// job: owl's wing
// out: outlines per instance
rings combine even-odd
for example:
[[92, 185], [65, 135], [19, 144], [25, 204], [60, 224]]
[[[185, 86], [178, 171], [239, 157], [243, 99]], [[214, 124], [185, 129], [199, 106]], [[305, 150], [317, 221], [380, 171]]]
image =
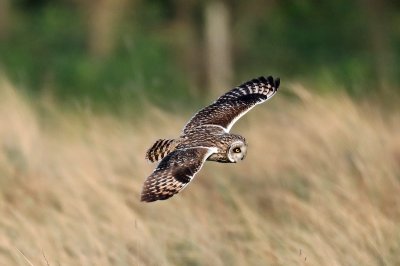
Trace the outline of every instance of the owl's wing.
[[183, 150], [175, 150], [162, 159], [158, 166], [149, 177], [145, 180], [141, 196], [141, 201], [151, 202], [158, 200], [164, 200], [169, 198], [181, 191], [193, 178], [196, 173], [200, 170], [205, 161], [212, 153], [216, 152], [216, 148], [198, 147], [190, 148]]
[[264, 102], [270, 99], [278, 90], [280, 82], [279, 78], [274, 79], [271, 75], [268, 78], [260, 77], [249, 81], [235, 88], [218, 98], [215, 102], [196, 113], [185, 126], [183, 132], [185, 133], [201, 125], [215, 125], [223, 127], [228, 132], [236, 121], [256, 105]]

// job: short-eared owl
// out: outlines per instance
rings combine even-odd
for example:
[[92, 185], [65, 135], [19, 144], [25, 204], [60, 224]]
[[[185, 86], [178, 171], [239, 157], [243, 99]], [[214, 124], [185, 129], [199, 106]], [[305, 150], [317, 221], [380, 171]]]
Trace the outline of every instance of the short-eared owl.
[[150, 202], [158, 200], [164, 200], [169, 198], [183, 189], [193, 178], [195, 174], [199, 171], [206, 160], [227, 163], [235, 163], [245, 158], [247, 149], [247, 143], [243, 136], [229, 133], [230, 129], [236, 121], [256, 105], [264, 102], [271, 98], [277, 91], [280, 83], [279, 77], [275, 80], [270, 75], [268, 78], [260, 77], [247, 82], [235, 88], [218, 98], [215, 102], [196, 113], [185, 126], [180, 137], [176, 139], [163, 139], [157, 140], [151, 148], [146, 152], [146, 158], [152, 162], [161, 161], [151, 175], [145, 180], [141, 196], [142, 201]]

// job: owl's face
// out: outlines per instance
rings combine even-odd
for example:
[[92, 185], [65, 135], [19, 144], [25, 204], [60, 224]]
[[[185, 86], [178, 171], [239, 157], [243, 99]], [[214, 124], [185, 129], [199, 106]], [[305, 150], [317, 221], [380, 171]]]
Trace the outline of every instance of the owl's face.
[[237, 140], [233, 142], [232, 143], [228, 149], [228, 153], [227, 155], [230, 162], [235, 163], [239, 161], [244, 159], [246, 155], [247, 151], [247, 146], [244, 140]]

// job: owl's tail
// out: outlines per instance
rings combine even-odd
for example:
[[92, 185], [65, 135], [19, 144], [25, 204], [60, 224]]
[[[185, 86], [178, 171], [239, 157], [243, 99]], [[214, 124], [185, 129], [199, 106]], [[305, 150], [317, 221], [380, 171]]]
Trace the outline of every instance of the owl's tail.
[[171, 139], [159, 139], [147, 150], [146, 155], [146, 159], [152, 162], [155, 162], [159, 161], [167, 155], [174, 150], [177, 144], [177, 140]]

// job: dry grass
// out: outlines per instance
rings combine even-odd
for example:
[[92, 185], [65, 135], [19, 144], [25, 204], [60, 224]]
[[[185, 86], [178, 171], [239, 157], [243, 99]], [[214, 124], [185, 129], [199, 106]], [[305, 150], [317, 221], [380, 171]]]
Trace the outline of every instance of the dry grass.
[[9, 84], [2, 82], [0, 89], [0, 265], [400, 265], [400, 114], [385, 114], [375, 106], [356, 104], [346, 97], [324, 98], [309, 95], [300, 89], [298, 100], [290, 102], [278, 96], [267, 105], [257, 107], [232, 130], [243, 134], [251, 145], [245, 161], [235, 165], [208, 163], [190, 186], [180, 194], [167, 201], [145, 204], [138, 201], [143, 180], [154, 168], [144, 160], [144, 151], [158, 137], [173, 137], [179, 132], [187, 117], [176, 117], [153, 108], [146, 121], [136, 122], [95, 115], [85, 111], [73, 114], [58, 109], [48, 101], [34, 104], [20, 95]]

